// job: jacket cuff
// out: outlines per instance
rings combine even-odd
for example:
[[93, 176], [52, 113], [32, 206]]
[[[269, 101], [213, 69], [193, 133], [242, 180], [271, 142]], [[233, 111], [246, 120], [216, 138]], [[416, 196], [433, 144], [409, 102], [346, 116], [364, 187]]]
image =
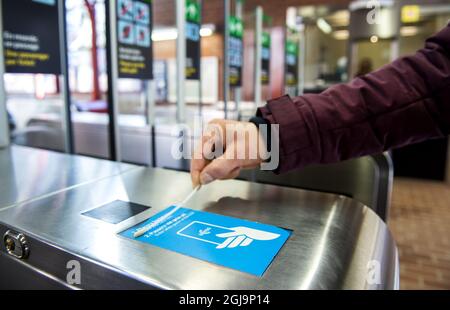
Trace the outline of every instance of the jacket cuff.
[[[307, 165], [320, 162], [321, 156], [320, 140], [319, 133], [313, 113], [307, 102], [300, 97], [295, 97], [295, 102], [287, 95], [268, 101], [266, 105], [257, 110], [257, 116], [261, 117], [273, 124], [279, 124], [279, 139], [273, 139], [273, 142], [279, 140], [279, 167], [273, 172], [278, 173], [282, 173], [301, 168]], [[277, 146], [272, 145], [272, 150]]]

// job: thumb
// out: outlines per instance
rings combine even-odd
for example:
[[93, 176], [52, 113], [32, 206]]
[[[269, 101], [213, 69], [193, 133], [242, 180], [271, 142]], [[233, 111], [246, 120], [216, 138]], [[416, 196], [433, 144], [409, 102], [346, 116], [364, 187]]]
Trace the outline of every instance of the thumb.
[[237, 162], [238, 161], [226, 158], [227, 151], [226, 153], [216, 159], [215, 159], [204, 168], [200, 174], [200, 178], [201, 184], [205, 185], [215, 180], [224, 179], [229, 179], [234, 178], [238, 176], [240, 171], [240, 167]]

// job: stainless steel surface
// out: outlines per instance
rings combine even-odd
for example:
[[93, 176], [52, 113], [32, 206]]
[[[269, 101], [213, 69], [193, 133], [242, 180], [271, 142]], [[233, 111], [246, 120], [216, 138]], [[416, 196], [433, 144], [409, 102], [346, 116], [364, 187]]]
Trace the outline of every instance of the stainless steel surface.
[[[86, 113], [82, 114], [74, 114], [73, 121], [74, 144], [75, 152], [78, 154], [105, 158], [109, 158], [108, 117], [103, 114]], [[59, 119], [52, 117], [52, 115], [40, 115], [30, 120], [29, 124], [26, 130], [15, 135], [14, 142], [17, 144], [60, 151], [63, 151], [63, 139], [61, 127]], [[126, 162], [141, 164], [150, 164], [152, 160], [151, 139], [150, 130], [149, 126], [145, 124], [145, 120], [142, 116], [141, 122], [134, 119], [130, 121], [141, 126], [121, 125], [120, 127], [122, 160]]]
[[294, 171], [280, 176], [268, 171], [243, 171], [239, 177], [243, 179], [261, 183], [278, 185], [319, 191], [345, 195], [358, 201], [361, 202], [376, 212], [380, 218], [386, 221], [389, 211], [393, 177], [393, 169], [389, 154], [388, 153], [358, 158], [338, 163], [325, 165], [316, 165], [304, 168], [302, 171]]
[[[83, 216], [82, 212], [118, 199], [152, 206], [151, 213], [155, 213], [184, 198], [192, 189], [188, 173], [157, 169], [137, 168], [118, 175], [75, 187], [43, 198], [0, 211], [0, 230], [9, 228], [25, 234], [30, 241], [30, 254], [29, 267], [38, 270], [44, 268], [47, 273], [60, 280], [65, 281], [67, 259], [76, 256], [84, 262], [82, 288], [120, 287], [120, 281], [102, 280], [103, 270], [113, 270], [120, 276], [141, 282], [152, 288], [183, 289], [393, 289], [397, 282], [398, 271], [396, 246], [386, 226], [372, 210], [353, 200], [341, 196], [234, 180], [216, 182], [200, 190], [186, 207], [275, 225], [294, 230], [291, 237], [263, 276], [257, 277], [122, 237], [116, 234], [117, 226]], [[380, 266], [380, 284], [368, 283], [369, 265], [374, 262]], [[94, 283], [94, 277], [101, 279]]]
[[80, 156], [76, 156], [25, 147], [13, 145], [4, 149], [0, 149], [0, 209], [7, 208], [16, 204], [38, 198], [44, 195], [48, 195], [65, 189], [97, 180], [123, 172], [138, 167], [127, 164], [122, 164]]
[[155, 102], [156, 82], [153, 81], [155, 80], [149, 80], [147, 81], [146, 82], [146, 86], [144, 89], [143, 96], [143, 100], [145, 100], [147, 122], [147, 124], [150, 127], [154, 125], [155, 123]]
[[156, 167], [166, 168], [184, 171], [188, 171], [190, 166], [190, 161], [184, 157], [178, 158], [172, 156], [173, 148], [178, 147], [179, 150], [184, 149], [186, 154], [190, 154], [194, 143], [193, 131], [188, 126], [173, 124], [160, 124], [155, 127], [155, 152], [154, 150]]

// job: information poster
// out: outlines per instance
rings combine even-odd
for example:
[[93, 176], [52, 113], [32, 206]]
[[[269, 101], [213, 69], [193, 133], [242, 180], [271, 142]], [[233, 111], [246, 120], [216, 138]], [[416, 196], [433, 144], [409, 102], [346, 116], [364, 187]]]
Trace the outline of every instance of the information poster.
[[61, 74], [60, 42], [59, 33], [58, 2], [54, 0], [2, 0], [3, 40], [5, 71], [9, 73], [26, 73]]
[[262, 85], [266, 85], [269, 84], [270, 80], [270, 56], [271, 40], [270, 33], [266, 32], [262, 32], [262, 50], [261, 55], [262, 59], [261, 72], [261, 81]]
[[153, 56], [151, 35], [152, 31], [152, 17], [151, 0], [117, 0], [117, 45], [118, 67], [118, 74], [119, 78], [131, 78], [147, 80], [153, 78]]
[[286, 63], [285, 76], [285, 86], [292, 87], [296, 87], [298, 83], [297, 76], [298, 78], [298, 44], [295, 40], [287, 39], [285, 45], [285, 59]]
[[241, 76], [242, 78], [243, 52], [243, 23], [241, 19], [234, 16], [230, 16], [229, 25], [230, 29], [229, 46], [228, 45], [229, 51], [229, 82], [230, 86], [235, 87], [239, 87], [242, 85]]
[[200, 55], [201, 57], [200, 38], [201, 16], [200, 14], [201, 10], [199, 3], [195, 0], [186, 0], [186, 25], [185, 29], [186, 39], [186, 58], [185, 75], [186, 79], [193, 80], [200, 80]]

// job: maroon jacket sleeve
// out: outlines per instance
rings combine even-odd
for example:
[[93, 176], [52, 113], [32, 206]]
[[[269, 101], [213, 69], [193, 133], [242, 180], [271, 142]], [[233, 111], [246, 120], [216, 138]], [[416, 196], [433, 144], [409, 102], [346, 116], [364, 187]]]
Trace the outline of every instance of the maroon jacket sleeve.
[[364, 155], [378, 153], [388, 149], [398, 147], [436, 137], [448, 135], [450, 131], [450, 23], [446, 28], [426, 41], [425, 47], [412, 56], [400, 59], [372, 73], [345, 84], [337, 85], [318, 95], [311, 94], [293, 98], [286, 96], [271, 100], [265, 106], [258, 109], [257, 115], [274, 124], [279, 124], [280, 164], [276, 172], [284, 172], [317, 163], [330, 163]]

